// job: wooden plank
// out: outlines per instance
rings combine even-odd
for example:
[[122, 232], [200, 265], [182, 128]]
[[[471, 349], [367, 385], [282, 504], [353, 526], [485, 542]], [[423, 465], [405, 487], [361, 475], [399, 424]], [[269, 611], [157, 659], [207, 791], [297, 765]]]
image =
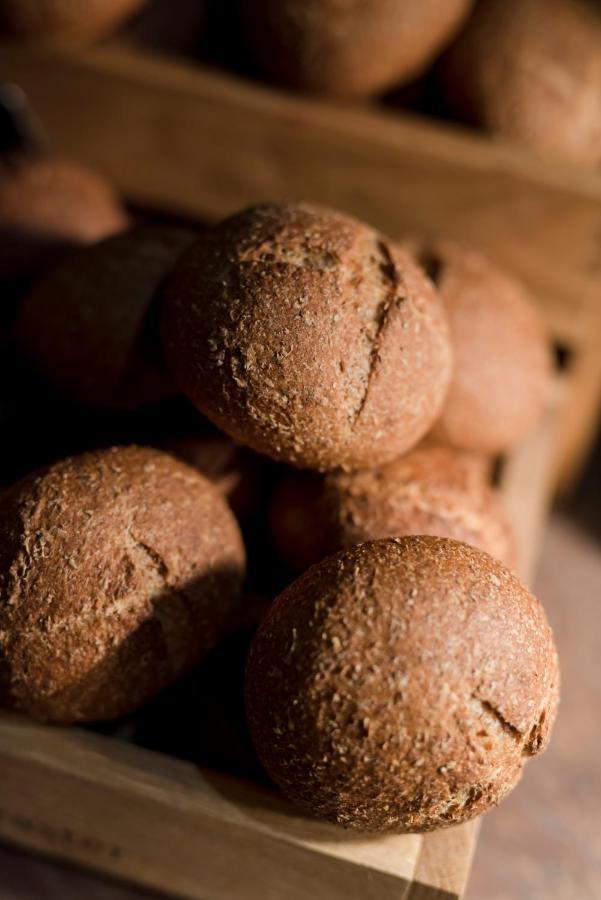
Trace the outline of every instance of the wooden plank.
[[18, 81], [29, 94], [57, 150], [80, 157], [106, 172], [133, 200], [158, 208], [202, 216], [222, 216], [248, 203], [271, 198], [302, 198], [328, 203], [351, 211], [394, 235], [412, 231], [427, 235], [442, 233], [474, 243], [522, 277], [540, 301], [556, 337], [575, 342], [584, 334], [586, 311], [598, 303], [601, 291], [601, 174], [561, 164], [544, 164], [522, 151], [450, 128], [367, 107], [333, 105], [288, 94], [196, 65], [157, 58], [114, 45], [85, 51], [5, 46], [0, 51], [0, 79]]
[[600, 422], [601, 404], [601, 298], [600, 295], [598, 307], [591, 311], [585, 333], [579, 341], [573, 364], [568, 374], [570, 401], [564, 408], [561, 426], [556, 446], [555, 471], [554, 479], [561, 493], [566, 493], [573, 487], [593, 445]]
[[479, 827], [479, 820], [473, 820], [462, 825], [443, 831], [425, 835], [411, 886], [407, 895], [407, 900], [449, 900], [463, 896], [476, 846]]
[[517, 571], [526, 583], [532, 583], [542, 542], [543, 532], [553, 493], [558, 443], [563, 433], [564, 411], [570, 407], [572, 395], [563, 379], [557, 379], [550, 387], [545, 415], [539, 427], [518, 451], [510, 455], [504, 463], [501, 487], [505, 506], [515, 535], [518, 549], [518, 560]]
[[312, 900], [317, 896], [399, 900], [410, 883], [421, 841], [417, 835], [389, 836], [375, 840], [346, 834], [340, 829], [303, 817], [276, 794], [219, 774], [200, 771], [191, 764], [152, 753], [111, 738], [72, 729], [47, 728], [4, 713], [0, 719], [0, 834], [2, 838], [161, 890], [187, 897], [222, 900], [243, 896], [247, 900]]

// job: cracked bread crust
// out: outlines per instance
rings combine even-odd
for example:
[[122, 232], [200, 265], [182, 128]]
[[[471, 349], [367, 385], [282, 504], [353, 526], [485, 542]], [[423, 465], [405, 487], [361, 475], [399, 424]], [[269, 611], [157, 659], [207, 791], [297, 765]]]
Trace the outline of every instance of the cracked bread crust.
[[281, 557], [299, 573], [331, 553], [367, 540], [415, 534], [432, 535], [466, 542], [487, 552], [510, 567], [515, 567], [517, 553], [514, 536], [500, 496], [488, 483], [486, 470], [481, 457], [446, 446], [430, 443], [421, 444], [404, 456], [382, 467], [351, 473], [332, 472], [324, 476], [302, 472], [292, 472], [285, 476], [276, 489], [269, 511], [270, 529], [273, 542]]
[[202, 412], [230, 436], [264, 454], [305, 469], [362, 468], [388, 461], [413, 446], [434, 422], [443, 402], [450, 376], [451, 354], [446, 318], [434, 288], [408, 253], [351, 217], [309, 204], [268, 204], [246, 210], [203, 235], [181, 260], [167, 283], [163, 315], [164, 353], [176, 382]]
[[526, 759], [546, 748], [558, 703], [559, 668], [553, 637], [541, 605], [509, 570], [486, 554], [462, 543], [434, 537], [408, 537], [368, 542], [337, 554], [312, 567], [275, 600], [258, 630], [251, 648], [246, 675], [247, 713], [254, 744], [268, 773], [289, 797], [317, 817], [364, 831], [424, 831], [459, 823], [480, 814], [499, 801], [516, 784]]
[[0, 699], [2, 704], [47, 721], [64, 722], [113, 719], [132, 711], [194, 665], [228, 628], [237, 602], [246, 559], [239, 530], [223, 498], [205, 478], [181, 462], [156, 450], [128, 447], [93, 452], [61, 461], [20, 481], [4, 494], [0, 503]]

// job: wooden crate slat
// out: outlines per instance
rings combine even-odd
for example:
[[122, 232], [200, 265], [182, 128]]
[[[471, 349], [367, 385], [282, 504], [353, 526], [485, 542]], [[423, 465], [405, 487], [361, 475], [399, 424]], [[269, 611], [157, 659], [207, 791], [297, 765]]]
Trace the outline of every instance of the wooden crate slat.
[[420, 855], [406, 900], [450, 900], [463, 895], [476, 845], [480, 823], [477, 819], [457, 827], [427, 835], [422, 844]]
[[508, 456], [504, 464], [501, 487], [504, 505], [510, 519], [518, 548], [518, 559], [517, 570], [524, 581], [529, 584], [534, 576], [544, 530], [544, 526], [553, 493], [553, 486], [558, 442], [562, 436], [565, 411], [569, 406], [566, 379], [557, 379], [550, 387], [545, 417], [538, 428], [519, 451]]
[[0, 721], [0, 758], [1, 762], [0, 835], [18, 843], [152, 887], [193, 898], [224, 900], [240, 896], [254, 900], [309, 900], [317, 896], [398, 900], [400, 886], [410, 883], [421, 841], [418, 836], [391, 836], [381, 840], [346, 838], [341, 830], [300, 817], [286, 802], [273, 793], [216, 773], [201, 772], [193, 765], [128, 745], [117, 740], [72, 729], [45, 728], [15, 716], [3, 715]]
[[106, 172], [132, 199], [154, 207], [203, 216], [223, 216], [245, 204], [270, 198], [301, 198], [321, 201], [353, 212], [394, 235], [409, 231], [447, 235], [477, 244], [524, 278], [544, 307], [554, 334], [572, 342], [585, 333], [589, 308], [598, 304], [601, 291], [601, 174], [565, 165], [541, 163], [524, 152], [446, 127], [367, 107], [338, 106], [294, 96], [194, 64], [175, 62], [116, 45], [86, 50], [0, 47], [0, 78], [19, 82], [29, 94], [57, 150], [80, 157]]

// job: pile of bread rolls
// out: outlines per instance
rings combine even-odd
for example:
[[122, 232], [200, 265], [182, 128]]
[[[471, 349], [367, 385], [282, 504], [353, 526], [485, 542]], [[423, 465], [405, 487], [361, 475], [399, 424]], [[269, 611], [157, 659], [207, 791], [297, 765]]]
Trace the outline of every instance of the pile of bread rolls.
[[[0, 704], [54, 724], [111, 720], [131, 713], [193, 669], [220, 640], [249, 618], [247, 591], [284, 560], [282, 588], [256, 627], [244, 679], [250, 738], [267, 773], [291, 799], [318, 818], [366, 831], [419, 831], [455, 824], [487, 810], [515, 786], [526, 760], [546, 747], [558, 703], [558, 664], [552, 634], [540, 604], [512, 571], [517, 554], [510, 526], [491, 480], [494, 459], [525, 438], [542, 414], [549, 371], [546, 336], [523, 287], [475, 251], [444, 242], [395, 241], [342, 212], [304, 203], [268, 203], [252, 207], [204, 231], [154, 225], [136, 226], [61, 257], [19, 301], [11, 340], [54, 404], [69, 403], [75, 420], [118, 414], [133, 422], [143, 409], [154, 409], [163, 430], [149, 445], [114, 446], [109, 424], [95, 448], [44, 464], [0, 493]], [[172, 397], [182, 393], [195, 426], [185, 439], [175, 431]], [[261, 520], [268, 519], [269, 543], [255, 559]], [[267, 483], [258, 476], [261, 465], [271, 466]]]

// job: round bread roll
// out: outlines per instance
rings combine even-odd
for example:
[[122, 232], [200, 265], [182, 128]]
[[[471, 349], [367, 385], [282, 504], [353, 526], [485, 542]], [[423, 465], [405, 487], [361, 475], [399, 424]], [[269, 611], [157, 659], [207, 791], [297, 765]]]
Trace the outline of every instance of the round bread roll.
[[317, 93], [343, 97], [365, 97], [376, 94], [418, 75], [456, 32], [472, 4], [472, 0], [449, 0], [443, 4], [435, 0], [352, 0], [343, 4], [338, 0], [243, 0], [242, 11], [249, 43], [265, 70], [280, 82]]
[[454, 357], [454, 368], [450, 387], [442, 413], [433, 431], [434, 437], [460, 448], [492, 455], [506, 451], [521, 441], [538, 423], [543, 411], [551, 369], [551, 358], [542, 321], [523, 285], [493, 264], [478, 252], [449, 241], [439, 241], [416, 249], [416, 256], [435, 281], [449, 318]]
[[70, 397], [83, 405], [116, 410], [136, 408], [175, 395], [175, 389], [163, 370], [158, 329], [158, 300], [164, 277], [195, 237], [194, 232], [166, 226], [145, 226], [118, 235], [69, 255], [42, 278], [20, 304], [14, 333], [19, 345], [47, 380]]
[[194, 665], [229, 628], [243, 576], [245, 553], [236, 521], [218, 491], [198, 473], [168, 455], [151, 449], [128, 447], [97, 451], [68, 459], [23, 479], [0, 497], [0, 697], [2, 704], [48, 721], [65, 722], [113, 719], [135, 709]]
[[0, 280], [13, 280], [26, 275], [34, 274], [69, 248], [98, 241], [124, 229], [128, 223], [128, 218], [115, 193], [103, 178], [84, 167], [69, 161], [42, 157], [20, 159], [14, 166], [0, 166]]
[[310, 565], [340, 549], [373, 539], [418, 534], [438, 536], [463, 541], [489, 553], [512, 568], [516, 563], [516, 550], [514, 537], [500, 498], [486, 481], [480, 459], [447, 446], [421, 445], [405, 456], [383, 467], [348, 474], [335, 472], [322, 476], [311, 473], [291, 473], [281, 481], [273, 497], [270, 509], [270, 529], [274, 545], [282, 559], [297, 571], [303, 571]]
[[327, 209], [305, 204], [266, 204], [244, 211], [202, 235], [177, 266], [167, 283], [163, 317], [164, 354], [178, 386], [217, 427], [259, 452], [304, 469], [360, 468], [389, 461], [415, 444], [435, 421], [441, 408], [450, 378], [451, 354], [446, 318], [435, 290], [409, 254], [357, 220]]
[[226, 498], [233, 511], [239, 519], [247, 519], [256, 509], [260, 491], [261, 474], [259, 469], [260, 461], [254, 454], [237, 444], [226, 435], [217, 432], [191, 435], [166, 439], [159, 444], [160, 448], [174, 455], [194, 468], [211, 481]]
[[250, 651], [246, 675], [247, 714], [253, 740], [264, 767], [288, 797], [319, 818], [364, 831], [424, 831], [460, 823], [489, 809], [514, 787], [527, 758], [540, 752], [547, 744], [558, 701], [558, 663], [552, 635], [542, 607], [512, 573], [489, 556], [465, 544], [435, 537], [405, 537], [365, 543], [341, 552], [312, 567], [276, 599], [260, 625]]
[[0, 0], [0, 33], [15, 36], [33, 38], [42, 38], [46, 37], [76, 39], [102, 37], [112, 32], [144, 5], [147, 0]]
[[579, 163], [598, 165], [601, 161], [601, 14], [594, 4], [577, 0], [482, 0], [476, 7], [475, 13], [448, 54], [442, 67], [443, 89], [450, 105], [461, 117], [483, 125], [495, 134], [507, 137], [528, 147], [540, 155], [561, 157]]

